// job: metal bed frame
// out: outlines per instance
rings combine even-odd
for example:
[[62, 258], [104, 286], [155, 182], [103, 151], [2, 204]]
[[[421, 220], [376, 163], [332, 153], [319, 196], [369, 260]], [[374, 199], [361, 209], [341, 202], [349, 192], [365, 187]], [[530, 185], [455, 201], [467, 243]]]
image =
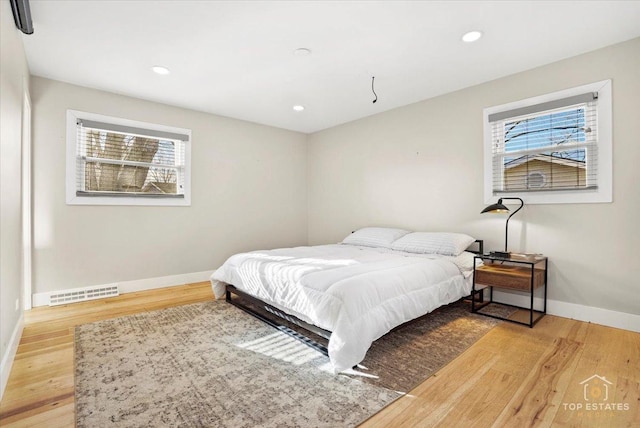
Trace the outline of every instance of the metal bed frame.
[[[328, 356], [328, 349], [323, 345], [268, 317], [245, 304], [241, 301], [245, 300], [284, 320], [288, 321], [316, 334], [328, 340], [332, 332], [320, 328], [312, 324], [306, 322], [292, 315], [283, 312], [279, 309], [265, 302], [238, 289], [234, 285], [226, 284], [226, 294], [225, 301], [237, 307], [271, 326], [296, 339]], [[232, 294], [236, 294], [237, 298], [232, 298]]]
[[[265, 311], [328, 340], [330, 339], [331, 332], [306, 322], [275, 307], [243, 291], [239, 290], [231, 284], [226, 285], [225, 301], [235, 306], [280, 331], [300, 341], [310, 347], [317, 350], [328, 357], [328, 351], [327, 347], [304, 335], [294, 330], [256, 310], [242, 301], [245, 301], [256, 306]], [[483, 254], [483, 240], [475, 240], [478, 250], [466, 250], [481, 255]], [[483, 290], [477, 290], [476, 293], [483, 294]]]

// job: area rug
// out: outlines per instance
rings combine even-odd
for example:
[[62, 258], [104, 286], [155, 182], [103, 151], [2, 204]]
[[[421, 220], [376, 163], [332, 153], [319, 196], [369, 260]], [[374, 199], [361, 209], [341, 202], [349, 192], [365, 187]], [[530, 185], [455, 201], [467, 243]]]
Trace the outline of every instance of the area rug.
[[75, 379], [76, 427], [116, 426], [315, 427], [344, 427], [355, 426], [412, 388], [462, 352], [495, 325], [498, 321], [470, 313], [463, 303], [452, 304], [391, 332], [374, 343], [360, 369], [350, 374], [333, 374], [325, 356], [223, 301], [209, 301], [77, 326], [75, 332]]

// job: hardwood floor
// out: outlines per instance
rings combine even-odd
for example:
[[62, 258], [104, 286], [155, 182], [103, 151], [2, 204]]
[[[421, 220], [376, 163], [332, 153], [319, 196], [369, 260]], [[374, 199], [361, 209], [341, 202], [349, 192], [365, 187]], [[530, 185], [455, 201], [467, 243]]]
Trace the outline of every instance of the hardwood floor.
[[[458, 358], [412, 391], [410, 397], [384, 409], [365, 423], [364, 427], [389, 427], [473, 426], [484, 427], [564, 426], [611, 427], [640, 426], [640, 334], [547, 315], [532, 329], [505, 322], [492, 330]], [[589, 396], [590, 402], [585, 401], [583, 381], [594, 375], [599, 375], [609, 381], [607, 402], [602, 397]], [[614, 405], [614, 410], [593, 410], [600, 403]]]
[[25, 313], [25, 326], [4, 395], [0, 404], [0, 427], [73, 427], [75, 423], [74, 406], [74, 388], [73, 357], [74, 326], [82, 324], [147, 311], [152, 311], [164, 308], [209, 300], [213, 298], [210, 282], [204, 282], [188, 285], [141, 292], [124, 294], [117, 297], [54, 307], [37, 307]]
[[[532, 329], [508, 323], [496, 327], [459, 357], [409, 393], [363, 423], [362, 427], [446, 427], [563, 426], [622, 427], [640, 426], [640, 334], [547, 315]], [[182, 286], [122, 295], [117, 297], [50, 308], [46, 307], [35, 308], [25, 314], [25, 328], [0, 407], [0, 427], [69, 427], [74, 425], [73, 334], [76, 325], [129, 314], [213, 299], [209, 282]], [[594, 374], [607, 379], [592, 378]]]

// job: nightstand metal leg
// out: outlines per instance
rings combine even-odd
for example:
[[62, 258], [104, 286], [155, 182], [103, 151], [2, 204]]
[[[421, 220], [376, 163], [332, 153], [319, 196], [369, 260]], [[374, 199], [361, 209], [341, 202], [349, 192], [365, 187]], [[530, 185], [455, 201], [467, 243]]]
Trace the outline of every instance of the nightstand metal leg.
[[531, 265], [530, 294], [530, 306], [529, 327], [533, 329], [534, 302], [534, 281], [535, 269], [535, 265]]
[[544, 298], [543, 303], [544, 301], [543, 308], [543, 314], [546, 314], [547, 310], [547, 294], [548, 274], [548, 260], [545, 259], [544, 264]]

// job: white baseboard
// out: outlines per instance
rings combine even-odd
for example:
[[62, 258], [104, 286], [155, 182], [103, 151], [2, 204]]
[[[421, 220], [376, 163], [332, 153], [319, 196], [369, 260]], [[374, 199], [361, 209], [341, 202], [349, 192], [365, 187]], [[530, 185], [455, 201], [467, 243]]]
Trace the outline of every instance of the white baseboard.
[[548, 303], [548, 313], [550, 314], [578, 320], [636, 332], [640, 332], [640, 315], [614, 311], [601, 308], [591, 307], [564, 302], [550, 300]]
[[[128, 293], [174, 286], [199, 282], [208, 281], [214, 271], [198, 272], [174, 275], [162, 277], [151, 278], [106, 284], [99, 284], [99, 286], [110, 286], [117, 285], [120, 293]], [[69, 290], [57, 290], [52, 292], [37, 293], [33, 295], [33, 307], [48, 306], [51, 294]]]
[[8, 381], [12, 366], [24, 328], [24, 312], [22, 312], [15, 327], [11, 337], [6, 351], [2, 358], [0, 365], [0, 401], [2, 398]]
[[[554, 300], [547, 300], [547, 314], [628, 330], [640, 333], [640, 315], [614, 311], [606, 309], [581, 305]], [[128, 281], [110, 284], [100, 284], [101, 286], [118, 285], [120, 293], [127, 293], [167, 287], [205, 281], [209, 280], [214, 271], [199, 272]], [[518, 293], [506, 293], [495, 290], [494, 296], [498, 301], [512, 305], [528, 307], [530, 303], [530, 296]], [[60, 291], [40, 293], [33, 294], [33, 307], [49, 305], [49, 296], [53, 293], [59, 293]], [[537, 296], [534, 300], [534, 309], [542, 308], [542, 299]]]
[[[583, 321], [636, 332], [640, 332], [640, 315], [614, 311], [606, 309], [581, 305], [560, 301], [547, 299], [547, 314]], [[501, 292], [496, 290], [494, 293], [494, 299], [511, 305], [529, 307], [530, 303], [530, 296], [521, 294]], [[540, 309], [544, 306], [542, 298], [536, 297], [534, 300], [534, 309]]]

